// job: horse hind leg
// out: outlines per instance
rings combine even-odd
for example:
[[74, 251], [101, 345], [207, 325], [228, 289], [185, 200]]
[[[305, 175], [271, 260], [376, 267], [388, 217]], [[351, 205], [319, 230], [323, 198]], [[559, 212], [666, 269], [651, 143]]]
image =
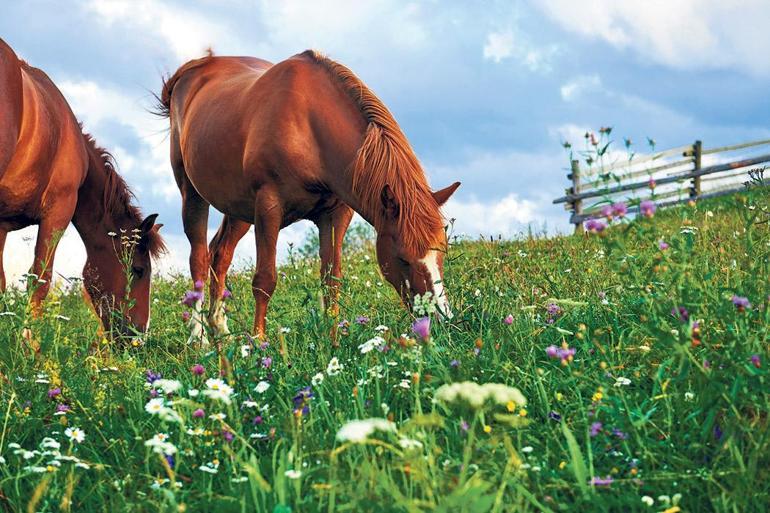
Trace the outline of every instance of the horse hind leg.
[[5, 292], [6, 288], [6, 283], [4, 269], [3, 260], [3, 256], [5, 244], [7, 236], [7, 231], [0, 228], [0, 293]]
[[225, 309], [225, 285], [227, 272], [231, 264], [236, 246], [241, 239], [251, 227], [250, 223], [244, 222], [226, 215], [223, 219], [219, 229], [209, 245], [209, 253], [212, 261], [211, 270], [210, 295], [211, 301], [208, 317], [208, 321], [216, 336], [229, 335], [229, 331]]

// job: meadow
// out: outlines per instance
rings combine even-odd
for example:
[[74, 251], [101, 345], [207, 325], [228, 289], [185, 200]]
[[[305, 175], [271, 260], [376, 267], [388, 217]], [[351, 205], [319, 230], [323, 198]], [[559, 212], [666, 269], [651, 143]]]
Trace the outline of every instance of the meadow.
[[[339, 318], [327, 318], [320, 306], [321, 287], [312, 243], [296, 249], [280, 271], [278, 288], [269, 312], [267, 342], [250, 339], [253, 305], [248, 265], [230, 274], [228, 308], [232, 335], [222, 340], [230, 370], [221, 374], [217, 352], [188, 348], [183, 297], [190, 285], [185, 275], [157, 280], [152, 292], [152, 324], [142, 346], [122, 345], [101, 336], [96, 319], [84, 304], [77, 284], [51, 295], [41, 321], [29, 319], [27, 293], [12, 289], [0, 301], [0, 509], [7, 511], [160, 511], [273, 512], [336, 511], [461, 512], [562, 511], [766, 511], [770, 500], [770, 462], [768, 358], [768, 267], [770, 203], [762, 189], [601, 225], [585, 235], [547, 238], [524, 234], [517, 240], [454, 240], [446, 260], [446, 285], [455, 316], [449, 321], [416, 324], [379, 273], [367, 229], [355, 230], [345, 255]], [[30, 324], [43, 346], [37, 360], [22, 350], [21, 330]], [[330, 339], [331, 326], [338, 325], [338, 344]]]

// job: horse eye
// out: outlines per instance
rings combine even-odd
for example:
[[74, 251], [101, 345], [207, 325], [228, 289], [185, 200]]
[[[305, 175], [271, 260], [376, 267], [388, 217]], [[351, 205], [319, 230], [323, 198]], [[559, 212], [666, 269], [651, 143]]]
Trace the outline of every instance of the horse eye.
[[409, 266], [409, 262], [406, 260], [400, 257], [397, 257], [400, 263], [405, 266]]
[[144, 269], [140, 267], [132, 267], [132, 271], [135, 277], [139, 279], [141, 279], [142, 278], [144, 273]]

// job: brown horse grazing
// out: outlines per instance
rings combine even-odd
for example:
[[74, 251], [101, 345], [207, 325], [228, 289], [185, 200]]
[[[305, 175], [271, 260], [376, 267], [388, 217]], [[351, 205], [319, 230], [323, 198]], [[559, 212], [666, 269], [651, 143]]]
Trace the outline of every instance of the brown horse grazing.
[[[212, 274], [209, 320], [218, 334], [227, 331], [221, 303], [225, 274], [237, 242], [254, 223], [256, 236], [257, 266], [252, 285], [256, 303], [254, 333], [264, 336], [267, 305], [276, 285], [276, 243], [280, 229], [300, 219], [309, 219], [319, 227], [321, 274], [327, 282], [333, 299], [337, 299], [342, 240], [354, 210], [377, 230], [377, 256], [383, 274], [408, 305], [416, 294], [434, 293], [441, 310], [449, 316], [448, 302], [443, 286], [443, 257], [447, 244], [440, 208], [460, 184], [432, 193], [412, 148], [388, 109], [349, 69], [311, 50], [274, 65], [258, 58], [207, 56], [184, 64], [164, 83], [160, 98], [160, 112], [171, 119], [171, 164], [182, 195], [184, 228], [191, 245], [190, 266], [193, 281], [205, 282], [211, 264]], [[209, 204], [227, 215], [208, 250], [205, 242]]]
[[[111, 155], [96, 145], [91, 137], [83, 133], [64, 97], [44, 72], [20, 61], [8, 45], [0, 39], [0, 174], [0, 292], [6, 288], [2, 265], [2, 255], [7, 233], [34, 224], [39, 225], [32, 272], [37, 278], [32, 298], [33, 315], [40, 315], [41, 303], [50, 288], [54, 254], [59, 237], [72, 220], [85, 245], [88, 257], [83, 274], [85, 289], [105, 328], [128, 334], [132, 329], [144, 331], [148, 325], [151, 258], [164, 249], [153, 214], [142, 220], [139, 209], [131, 204], [132, 195], [123, 179], [116, 173]], [[122, 316], [112, 319], [113, 310], [121, 310]]]

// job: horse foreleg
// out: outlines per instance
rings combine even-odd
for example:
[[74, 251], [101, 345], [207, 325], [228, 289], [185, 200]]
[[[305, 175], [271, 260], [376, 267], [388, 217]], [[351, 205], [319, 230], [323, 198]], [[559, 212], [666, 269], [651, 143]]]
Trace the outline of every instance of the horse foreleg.
[[319, 254], [321, 262], [321, 277], [325, 284], [324, 297], [324, 305], [328, 313], [335, 317], [339, 312], [338, 303], [340, 280], [342, 276], [341, 264], [342, 246], [345, 234], [353, 215], [353, 211], [345, 205], [341, 205], [319, 218], [317, 224], [319, 231]]
[[216, 336], [229, 335], [225, 310], [225, 300], [224, 295], [227, 272], [231, 264], [236, 246], [240, 240], [249, 230], [252, 224], [235, 219], [229, 216], [225, 216], [217, 233], [212, 240], [209, 246], [209, 253], [212, 261], [211, 270], [210, 295], [211, 300], [208, 318], [209, 324], [213, 329]]
[[256, 199], [255, 218], [254, 222], [257, 254], [257, 260], [256, 271], [252, 281], [252, 289], [256, 305], [253, 333], [262, 340], [265, 336], [266, 313], [269, 301], [275, 289], [277, 280], [276, 261], [276, 253], [277, 241], [283, 215], [280, 202], [271, 191], [264, 190], [258, 193]]
[[[182, 212], [183, 228], [191, 247], [189, 262], [190, 270], [194, 289], [202, 292], [205, 286], [209, 265], [209, 258], [207, 244], [207, 226], [209, 205], [195, 190], [188, 180], [180, 189], [182, 190]], [[192, 330], [188, 343], [201, 347], [208, 346], [208, 341], [202, 312], [203, 308], [203, 299], [199, 299], [193, 304], [188, 327]]]

